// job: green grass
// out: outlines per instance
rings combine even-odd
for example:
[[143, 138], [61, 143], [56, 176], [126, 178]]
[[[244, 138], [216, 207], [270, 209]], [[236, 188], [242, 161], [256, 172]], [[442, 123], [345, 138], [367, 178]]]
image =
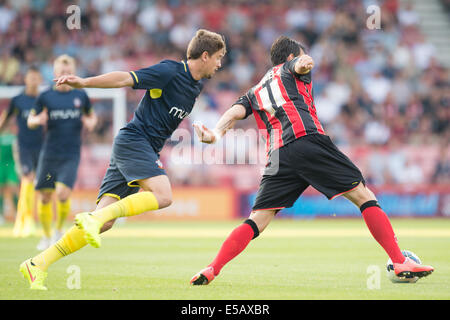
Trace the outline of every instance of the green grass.
[[[386, 254], [371, 237], [362, 220], [336, 220], [277, 220], [239, 256], [223, 269], [221, 275], [209, 286], [193, 287], [188, 284], [191, 276], [210, 262], [215, 255], [225, 237], [241, 221], [188, 223], [184, 222], [150, 223], [130, 222], [117, 226], [104, 237], [102, 249], [88, 247], [59, 261], [49, 269], [48, 292], [35, 292], [28, 290], [27, 284], [18, 271], [19, 263], [36, 254], [35, 248], [38, 238], [14, 239], [10, 237], [10, 226], [0, 227], [0, 299], [222, 299], [450, 299], [450, 219], [408, 220], [392, 220], [402, 248], [411, 250], [420, 256], [423, 262], [434, 266], [436, 270], [432, 275], [413, 284], [392, 284], [385, 275]], [[72, 265], [78, 266], [81, 271], [81, 289], [69, 290], [66, 285], [69, 277], [66, 269]], [[367, 269], [370, 265], [379, 266], [381, 273], [380, 289], [368, 290], [366, 283], [368, 278]]]

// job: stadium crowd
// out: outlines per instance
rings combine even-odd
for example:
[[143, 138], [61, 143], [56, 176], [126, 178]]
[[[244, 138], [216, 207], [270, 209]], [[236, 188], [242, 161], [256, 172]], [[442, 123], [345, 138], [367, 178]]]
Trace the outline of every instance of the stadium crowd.
[[[431, 183], [450, 184], [450, 97], [448, 69], [438, 62], [435, 49], [420, 32], [418, 15], [410, 4], [401, 7], [398, 0], [371, 1], [353, 0], [306, 1], [296, 0], [261, 1], [213, 0], [170, 0], [166, 1], [118, 0], [66, 1], [60, 0], [0, 0], [0, 85], [22, 85], [24, 72], [31, 63], [39, 64], [45, 83], [52, 84], [52, 62], [56, 56], [66, 53], [77, 58], [79, 76], [90, 76], [115, 70], [135, 70], [158, 62], [163, 59], [183, 59], [188, 40], [198, 28], [206, 28], [225, 35], [228, 51], [222, 69], [207, 83], [194, 111], [180, 127], [191, 131], [191, 122], [198, 120], [212, 127], [223, 112], [243, 93], [256, 83], [270, 67], [269, 52], [272, 41], [282, 34], [293, 37], [304, 44], [315, 61], [313, 74], [315, 105], [326, 132], [361, 168], [368, 181], [375, 184], [424, 184]], [[240, 188], [252, 188], [258, 184], [260, 173], [254, 166], [242, 165], [231, 169], [226, 165], [187, 165], [174, 162], [170, 153], [177, 146], [173, 143], [161, 155], [174, 185], [229, 183]], [[112, 140], [110, 104], [98, 100], [94, 106], [101, 119], [96, 136], [86, 136], [80, 173], [79, 186], [97, 188], [108, 163], [105, 153]], [[381, 6], [381, 30], [368, 30], [366, 7], [375, 3]], [[75, 3], [81, 7], [81, 29], [68, 30], [66, 7]], [[128, 116], [132, 114], [143, 93], [139, 91], [127, 90]], [[244, 129], [257, 128], [251, 116], [237, 126]], [[256, 152], [249, 145], [245, 152]]]

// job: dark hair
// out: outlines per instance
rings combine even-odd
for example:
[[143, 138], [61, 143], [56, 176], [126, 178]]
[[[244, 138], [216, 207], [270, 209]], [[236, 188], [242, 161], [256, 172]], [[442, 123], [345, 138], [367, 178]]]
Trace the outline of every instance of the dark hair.
[[226, 51], [226, 47], [225, 42], [223, 36], [217, 33], [209, 31], [204, 29], [200, 29], [192, 39], [189, 43], [187, 50], [187, 59], [197, 59], [206, 51], [210, 55], [212, 55], [218, 51], [222, 49]]
[[298, 42], [292, 39], [285, 36], [279, 36], [272, 45], [270, 53], [271, 57], [271, 61], [274, 66], [281, 64], [286, 62], [287, 57], [292, 53], [295, 57], [299, 55], [301, 49], [304, 52], [306, 52], [305, 48]]
[[27, 72], [40, 72], [40, 70], [37, 64], [32, 64], [28, 67]]

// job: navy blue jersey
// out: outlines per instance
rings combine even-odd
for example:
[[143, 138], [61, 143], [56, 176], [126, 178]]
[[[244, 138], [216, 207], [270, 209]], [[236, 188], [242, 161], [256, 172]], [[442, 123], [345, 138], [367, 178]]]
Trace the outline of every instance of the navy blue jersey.
[[149, 141], [155, 152], [159, 152], [162, 148], [165, 142], [171, 135], [185, 117], [190, 114], [195, 102], [203, 87], [202, 81], [198, 81], [193, 78], [185, 61], [179, 62], [168, 60], [164, 60], [157, 64], [150, 67], [130, 72], [134, 82], [133, 89], [146, 89], [145, 94], [140, 102], [132, 120], [126, 125], [125, 130], [131, 130], [143, 135]]
[[42, 145], [43, 139], [43, 130], [41, 126], [36, 129], [29, 129], [27, 125], [27, 119], [30, 112], [34, 107], [36, 99], [36, 97], [27, 95], [25, 93], [21, 93], [21, 94], [11, 99], [9, 107], [7, 113], [7, 118], [9, 118], [13, 115], [16, 115], [16, 120], [18, 128], [18, 143], [20, 148], [29, 149], [40, 149]]
[[48, 111], [47, 133], [44, 140], [43, 151], [47, 157], [54, 158], [69, 158], [73, 156], [78, 156], [80, 152], [81, 142], [81, 135], [82, 123], [81, 118], [83, 114], [89, 114], [93, 110], [89, 99], [85, 91], [80, 89], [75, 89], [65, 92], [55, 90], [51, 88], [41, 94], [36, 100], [35, 109], [36, 114], [39, 114], [45, 107]]

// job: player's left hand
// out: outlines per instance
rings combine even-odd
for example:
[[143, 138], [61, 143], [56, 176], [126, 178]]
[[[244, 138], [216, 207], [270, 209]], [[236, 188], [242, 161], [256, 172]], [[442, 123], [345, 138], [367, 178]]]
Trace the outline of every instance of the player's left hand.
[[80, 77], [73, 75], [64, 75], [52, 80], [55, 82], [56, 87], [60, 86], [61, 85], [66, 84], [74, 88], [84, 88], [85, 86], [84, 79]]
[[198, 137], [201, 142], [210, 144], [215, 142], [216, 138], [212, 130], [208, 129], [207, 127], [200, 123], [195, 123], [191, 126], [193, 126], [196, 133]]

